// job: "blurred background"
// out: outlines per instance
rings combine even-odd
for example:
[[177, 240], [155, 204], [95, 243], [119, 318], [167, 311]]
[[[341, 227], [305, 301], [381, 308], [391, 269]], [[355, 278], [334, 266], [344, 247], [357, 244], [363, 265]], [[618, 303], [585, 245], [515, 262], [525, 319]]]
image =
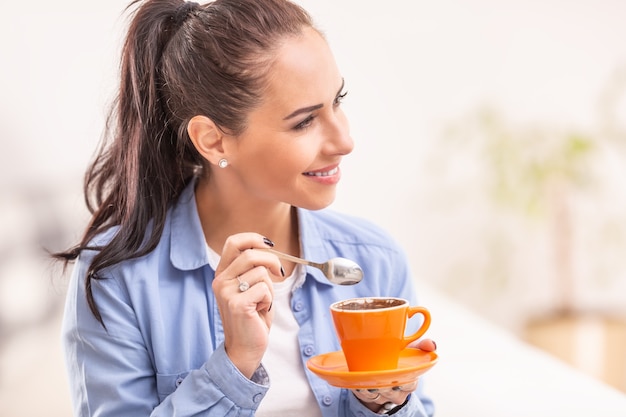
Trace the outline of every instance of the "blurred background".
[[[443, 0], [437, 1], [301, 0], [329, 39], [350, 94], [344, 102], [357, 148], [344, 164], [344, 176], [334, 208], [372, 219], [390, 231], [406, 247], [418, 284], [430, 286], [502, 330], [626, 394], [626, 67], [626, 2], [618, 0]], [[5, 18], [0, 28], [1, 75], [0, 122], [0, 416], [71, 415], [58, 336], [67, 276], [40, 251], [41, 244], [56, 251], [75, 243], [88, 219], [81, 196], [82, 175], [99, 141], [107, 107], [114, 95], [119, 47], [126, 21], [123, 11], [128, 1], [93, 2], [36, 0], [25, 3], [10, 2], [3, 5]], [[21, 403], [19, 415], [10, 405]]]

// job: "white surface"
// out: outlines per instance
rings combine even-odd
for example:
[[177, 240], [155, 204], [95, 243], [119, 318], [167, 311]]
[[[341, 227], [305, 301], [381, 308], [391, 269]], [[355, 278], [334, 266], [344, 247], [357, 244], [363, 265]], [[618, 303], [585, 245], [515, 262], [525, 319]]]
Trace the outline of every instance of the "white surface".
[[432, 315], [432, 324], [426, 335], [435, 340], [438, 346], [439, 362], [425, 375], [425, 389], [436, 403], [436, 417], [529, 417], [626, 417], [626, 395], [566, 365], [560, 361], [524, 343], [509, 333], [461, 307], [439, 292], [420, 283], [420, 298]]

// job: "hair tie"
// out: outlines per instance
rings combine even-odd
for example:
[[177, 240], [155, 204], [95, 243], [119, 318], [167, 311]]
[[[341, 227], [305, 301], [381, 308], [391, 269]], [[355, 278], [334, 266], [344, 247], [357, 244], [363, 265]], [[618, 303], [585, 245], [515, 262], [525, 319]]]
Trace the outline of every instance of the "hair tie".
[[184, 1], [177, 9], [173, 18], [175, 25], [178, 26], [182, 24], [188, 17], [190, 13], [196, 10], [199, 6], [198, 2], [188, 1]]

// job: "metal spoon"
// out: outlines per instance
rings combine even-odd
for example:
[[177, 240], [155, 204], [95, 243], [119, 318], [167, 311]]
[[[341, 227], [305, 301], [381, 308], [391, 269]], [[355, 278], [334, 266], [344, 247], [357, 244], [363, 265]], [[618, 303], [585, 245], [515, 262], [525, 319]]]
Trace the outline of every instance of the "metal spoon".
[[360, 266], [353, 261], [348, 259], [339, 257], [333, 258], [323, 263], [317, 263], [286, 254], [269, 248], [262, 248], [259, 250], [262, 250], [273, 253], [280, 258], [293, 262], [314, 267], [320, 269], [323, 273], [332, 283], [340, 285], [353, 285], [359, 283], [363, 277], [363, 272]]

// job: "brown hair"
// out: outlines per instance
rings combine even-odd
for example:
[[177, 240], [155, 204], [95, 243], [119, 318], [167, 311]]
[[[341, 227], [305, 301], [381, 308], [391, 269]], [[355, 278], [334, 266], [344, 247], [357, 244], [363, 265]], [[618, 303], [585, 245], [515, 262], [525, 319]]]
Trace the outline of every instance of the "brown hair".
[[[285, 37], [300, 34], [304, 28], [313, 26], [310, 16], [299, 6], [286, 0], [218, 0], [204, 5], [178, 0], [148, 0], [139, 5], [132, 16], [121, 55], [121, 76], [119, 90], [108, 119], [103, 142], [85, 176], [84, 190], [86, 204], [93, 216], [79, 244], [53, 256], [66, 262], [76, 259], [83, 249], [99, 250], [87, 271], [86, 290], [89, 305], [96, 318], [103, 324], [91, 291], [92, 280], [102, 278], [99, 274], [103, 269], [122, 261], [144, 255], [156, 247], [163, 231], [167, 211], [187, 184], [205, 163], [193, 146], [186, 131], [186, 125], [193, 116], [201, 114], [210, 118], [223, 130], [236, 134], [246, 129], [246, 116], [260, 101], [265, 78], [281, 40]], [[93, 237], [115, 226], [119, 227], [113, 238], [103, 246], [91, 246]], [[127, 8], [135, 6], [141, 1], [135, 0]]]

